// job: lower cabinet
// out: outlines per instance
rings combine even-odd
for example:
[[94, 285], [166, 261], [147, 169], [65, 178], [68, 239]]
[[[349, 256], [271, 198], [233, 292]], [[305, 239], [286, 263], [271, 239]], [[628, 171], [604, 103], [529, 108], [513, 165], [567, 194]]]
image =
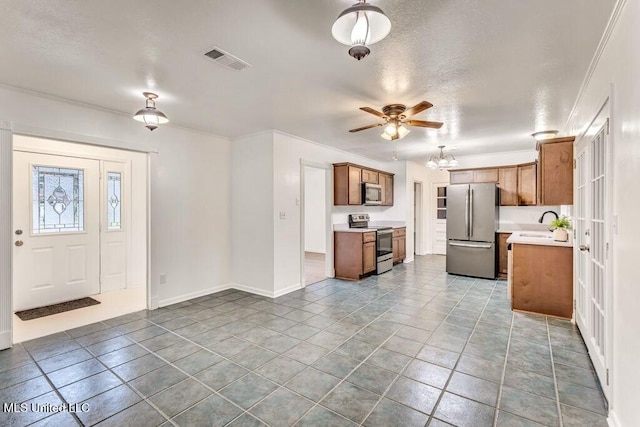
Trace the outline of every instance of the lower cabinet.
[[377, 258], [376, 255], [376, 232], [340, 232], [336, 231], [334, 234], [334, 257], [335, 277], [345, 279], [358, 280], [364, 275], [375, 271]]
[[406, 254], [406, 228], [397, 228], [393, 230], [392, 246], [393, 254], [393, 263], [396, 264], [404, 261]]
[[496, 248], [497, 252], [496, 256], [497, 264], [497, 268], [498, 278], [506, 279], [508, 274], [508, 245], [507, 240], [511, 235], [511, 233], [497, 233], [497, 244]]
[[570, 319], [573, 313], [573, 248], [552, 246], [522, 244], [514, 243], [512, 247], [513, 265], [512, 288], [512, 309], [560, 317]]

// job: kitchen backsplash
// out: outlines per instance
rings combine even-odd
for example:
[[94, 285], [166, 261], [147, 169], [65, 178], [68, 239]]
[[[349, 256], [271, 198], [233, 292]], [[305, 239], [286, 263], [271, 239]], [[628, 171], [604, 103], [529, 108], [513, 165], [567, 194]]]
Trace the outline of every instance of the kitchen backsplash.
[[[564, 214], [568, 216], [567, 213], [563, 213], [560, 206], [504, 206], [500, 208], [500, 214], [499, 223], [504, 225], [513, 224], [538, 224], [538, 220], [544, 212], [550, 210], [562, 215]], [[554, 217], [552, 214], [547, 214], [544, 219], [544, 224], [548, 224]]]

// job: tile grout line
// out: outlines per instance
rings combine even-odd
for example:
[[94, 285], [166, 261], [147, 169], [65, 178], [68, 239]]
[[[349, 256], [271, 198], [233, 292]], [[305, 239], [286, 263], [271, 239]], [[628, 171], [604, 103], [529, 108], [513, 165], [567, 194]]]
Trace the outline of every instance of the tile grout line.
[[497, 427], [497, 422], [500, 410], [500, 405], [506, 373], [509, 356], [509, 353], [511, 345], [511, 341], [514, 323], [515, 317], [515, 312], [512, 311], [511, 320], [509, 330], [509, 334], [503, 367], [499, 388], [496, 405], [496, 411], [494, 415], [494, 419], [493, 426]]
[[545, 323], [550, 355], [552, 372], [553, 376], [554, 388], [556, 399], [556, 405], [558, 413], [559, 427], [563, 427], [562, 411], [560, 403], [558, 386], [553, 355], [553, 350], [552, 346], [549, 326], [548, 322], [548, 318], [549, 317], [545, 316]]

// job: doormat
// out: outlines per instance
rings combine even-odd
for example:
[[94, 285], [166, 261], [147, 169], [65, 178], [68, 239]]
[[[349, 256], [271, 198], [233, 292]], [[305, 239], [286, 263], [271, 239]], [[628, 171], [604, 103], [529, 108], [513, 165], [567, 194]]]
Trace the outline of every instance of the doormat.
[[89, 297], [79, 299], [65, 302], [47, 306], [31, 309], [15, 312], [16, 315], [23, 321], [35, 319], [81, 308], [99, 304], [101, 302]]

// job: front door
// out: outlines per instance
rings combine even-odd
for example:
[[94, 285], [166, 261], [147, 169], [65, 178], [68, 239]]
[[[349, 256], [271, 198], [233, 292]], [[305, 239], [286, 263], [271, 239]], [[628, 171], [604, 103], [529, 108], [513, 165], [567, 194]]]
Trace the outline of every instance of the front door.
[[608, 370], [610, 362], [609, 348], [610, 342], [609, 329], [610, 316], [609, 309], [612, 299], [610, 282], [607, 273], [609, 261], [609, 240], [607, 224], [607, 197], [608, 173], [607, 124], [604, 124], [593, 138], [577, 147], [575, 176], [576, 180], [575, 220], [576, 236], [575, 269], [576, 273], [575, 294], [576, 304], [575, 319], [584, 339], [604, 393], [608, 398], [610, 389]]
[[99, 161], [42, 154], [15, 151], [13, 166], [13, 210], [14, 242], [13, 307], [15, 311], [48, 305], [100, 293], [99, 274], [100, 265], [99, 238], [99, 219], [98, 208], [100, 191], [99, 176]]

